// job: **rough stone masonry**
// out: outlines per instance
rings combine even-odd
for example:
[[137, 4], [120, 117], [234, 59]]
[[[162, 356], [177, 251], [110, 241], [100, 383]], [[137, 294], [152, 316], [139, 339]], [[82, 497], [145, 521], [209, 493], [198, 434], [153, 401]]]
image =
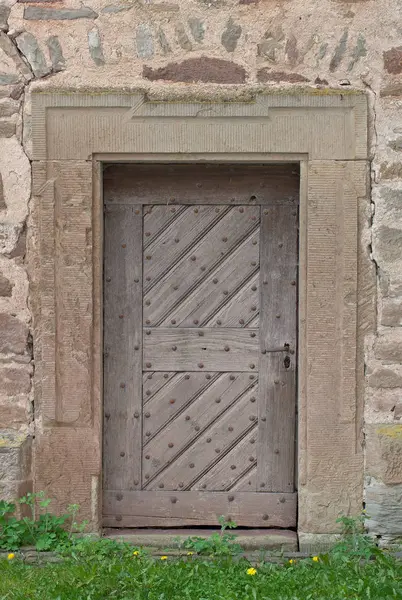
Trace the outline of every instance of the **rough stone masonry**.
[[31, 216], [36, 209], [31, 192], [31, 112], [30, 91], [34, 81], [52, 78], [71, 88], [94, 84], [133, 85], [149, 91], [153, 86], [176, 85], [179, 90], [190, 83], [197, 87], [230, 85], [243, 90], [257, 85], [280, 89], [301, 86], [366, 90], [370, 108], [371, 214], [369, 233], [363, 243], [369, 248], [377, 283], [376, 291], [367, 290], [376, 315], [375, 334], [368, 324], [365, 342], [365, 409], [364, 414], [365, 498], [369, 530], [388, 544], [402, 539], [402, 105], [402, 4], [397, 0], [382, 2], [371, 0], [99, 0], [30, 1], [0, 0], [0, 429], [0, 497], [13, 498], [29, 488], [31, 473], [31, 443], [41, 420], [40, 411], [34, 410], [32, 380], [35, 368], [35, 340], [32, 316], [36, 303], [34, 269], [41, 257]]

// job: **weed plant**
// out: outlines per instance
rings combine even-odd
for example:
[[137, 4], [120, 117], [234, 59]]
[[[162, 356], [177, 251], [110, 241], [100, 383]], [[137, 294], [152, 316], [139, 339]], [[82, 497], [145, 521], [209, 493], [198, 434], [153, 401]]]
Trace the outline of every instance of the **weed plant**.
[[[206, 538], [190, 537], [181, 544], [180, 556], [164, 555], [152, 558], [144, 549], [109, 539], [95, 539], [88, 536], [78, 537], [71, 535], [74, 520], [70, 518], [69, 528], [59, 535], [59, 528], [69, 521], [55, 522], [50, 518], [44, 534], [56, 533], [58, 550], [63, 562], [29, 565], [20, 560], [18, 552], [10, 552], [0, 563], [0, 600], [290, 600], [402, 600], [402, 564], [389, 553], [378, 548], [374, 542], [364, 531], [364, 516], [357, 519], [342, 517], [343, 536], [339, 543], [328, 553], [300, 560], [278, 558], [278, 563], [259, 562], [251, 564], [243, 556], [235, 535], [226, 531], [236, 526], [221, 519], [221, 532]], [[26, 523], [25, 535], [15, 538], [11, 534], [9, 521], [5, 531], [6, 537], [1, 538], [2, 548], [11, 542], [18, 545], [22, 539], [36, 540], [36, 547], [43, 534], [41, 527]], [[53, 538], [46, 538], [46, 547], [54, 544]], [[43, 523], [41, 519], [31, 515], [31, 521]]]

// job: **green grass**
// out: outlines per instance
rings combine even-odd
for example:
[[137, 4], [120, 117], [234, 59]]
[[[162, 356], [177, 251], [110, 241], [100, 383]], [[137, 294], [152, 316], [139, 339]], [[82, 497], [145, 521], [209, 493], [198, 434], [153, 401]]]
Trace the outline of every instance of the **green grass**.
[[32, 566], [25, 564], [17, 559], [0, 561], [0, 600], [103, 600], [107, 599], [126, 600], [343, 600], [359, 599], [376, 600], [402, 599], [402, 564], [386, 553], [378, 551], [375, 560], [371, 561], [341, 550], [327, 555], [322, 555], [316, 562], [311, 559], [300, 560], [292, 564], [284, 560], [282, 565], [265, 563], [256, 566], [257, 573], [253, 575], [246, 574], [251, 565], [244, 559], [237, 559], [231, 556], [210, 558], [195, 555], [182, 558], [152, 559], [142, 552], [137, 556], [133, 556], [133, 549], [125, 545], [112, 544], [101, 542], [84, 542], [61, 563]]

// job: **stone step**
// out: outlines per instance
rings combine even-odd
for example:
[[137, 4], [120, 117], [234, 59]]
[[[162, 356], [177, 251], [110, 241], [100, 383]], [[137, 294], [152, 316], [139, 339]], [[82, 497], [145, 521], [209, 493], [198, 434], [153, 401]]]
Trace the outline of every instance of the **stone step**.
[[[143, 547], [148, 548], [152, 551], [171, 549], [172, 553], [176, 553], [182, 542], [189, 537], [194, 537], [194, 536], [206, 538], [215, 533], [219, 533], [220, 529], [150, 529], [105, 529], [103, 533], [105, 537], [130, 543], [138, 547]], [[236, 542], [240, 544], [245, 551], [266, 551], [289, 552], [297, 552], [298, 548], [298, 541], [296, 531], [275, 529], [249, 529], [247, 530], [226, 530], [227, 532], [236, 536]]]

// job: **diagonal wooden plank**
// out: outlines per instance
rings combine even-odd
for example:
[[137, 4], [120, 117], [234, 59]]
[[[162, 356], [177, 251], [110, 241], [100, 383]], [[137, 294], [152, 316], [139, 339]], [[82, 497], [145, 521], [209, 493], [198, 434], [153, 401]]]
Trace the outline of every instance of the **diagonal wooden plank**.
[[[202, 206], [194, 208], [188, 207], [167, 227], [161, 233], [154, 242], [149, 245], [145, 252], [144, 269], [144, 291], [148, 292], [166, 272], [170, 271], [179, 260], [190, 252], [200, 239], [229, 211], [231, 207], [215, 207]], [[175, 208], [162, 207], [168, 214]], [[147, 235], [151, 231], [144, 231], [144, 243]]]
[[[256, 426], [257, 420], [257, 410], [256, 403], [251, 402], [250, 398], [254, 397], [254, 390], [248, 389], [238, 401], [234, 403], [222, 414], [183, 452], [165, 469], [153, 480], [148, 489], [158, 489], [162, 488], [171, 490], [190, 489], [194, 482], [213, 466], [218, 460], [246, 435], [248, 431]], [[256, 458], [256, 447], [248, 457], [250, 462], [254, 462]]]
[[[173, 461], [207, 428], [239, 398], [248, 390], [256, 384], [256, 379], [250, 379], [249, 374], [238, 374], [222, 373], [219, 378], [198, 397], [195, 403], [190, 406], [175, 419], [170, 424], [168, 429], [164, 429], [145, 446], [143, 459], [144, 471], [143, 483], [151, 482], [153, 477]], [[153, 432], [151, 426], [151, 414], [145, 428], [145, 436], [151, 438]], [[206, 378], [212, 376], [207, 374]]]
[[[147, 403], [144, 415], [144, 425], [143, 430], [144, 438], [144, 442], [148, 442], [164, 427], [169, 426], [171, 421], [175, 418], [196, 399], [202, 393], [204, 389], [210, 386], [219, 375], [216, 373], [177, 373], [177, 375], [168, 383]], [[152, 431], [152, 436], [146, 436], [145, 431]], [[148, 390], [144, 390], [146, 394]]]
[[165, 229], [171, 223], [176, 220], [179, 215], [185, 210], [185, 206], [177, 206], [169, 207], [166, 205], [155, 205], [144, 208], [144, 222], [143, 226], [144, 230], [144, 248], [147, 248]]
[[[176, 326], [187, 327], [205, 324], [213, 314], [217, 311], [242, 287], [259, 268], [259, 232], [255, 231], [200, 284], [184, 301], [176, 305], [171, 313], [161, 322], [161, 326], [168, 326], [174, 319]], [[253, 303], [244, 295], [245, 302], [242, 307], [248, 319], [257, 309], [257, 303]], [[238, 321], [235, 326], [239, 326]]]
[[251, 468], [252, 469], [243, 475], [230, 489], [232, 491], [256, 491], [257, 473], [257, 464]]
[[260, 318], [260, 316], [259, 311], [250, 322], [245, 325], [248, 328], [255, 328], [259, 326]]
[[143, 401], [144, 405], [147, 402], [160, 390], [170, 381], [177, 376], [177, 372], [144, 372], [143, 375]]
[[253, 323], [253, 328], [258, 328], [259, 320], [259, 272], [257, 272], [238, 290], [236, 294], [231, 297], [214, 315], [210, 316], [204, 324], [205, 326], [224, 327], [246, 327]]
[[[205, 473], [196, 483], [190, 487], [194, 490], [219, 491], [224, 491], [232, 488], [246, 473], [247, 477], [250, 470], [256, 462], [256, 460], [250, 461], [250, 457], [256, 458], [257, 432], [255, 428], [238, 442], [231, 451], [226, 454], [219, 462]], [[248, 486], [248, 491], [256, 491], [255, 487]], [[255, 394], [252, 398], [256, 399]]]
[[[194, 246], [190, 255], [182, 258], [144, 297], [144, 316], [145, 324], [154, 326], [160, 323], [178, 302], [182, 302], [185, 297], [191, 293], [200, 282], [208, 276], [209, 272], [225, 259], [256, 227], [259, 217], [259, 207], [232, 207], [226, 215]], [[228, 235], [231, 231], [230, 240]]]

